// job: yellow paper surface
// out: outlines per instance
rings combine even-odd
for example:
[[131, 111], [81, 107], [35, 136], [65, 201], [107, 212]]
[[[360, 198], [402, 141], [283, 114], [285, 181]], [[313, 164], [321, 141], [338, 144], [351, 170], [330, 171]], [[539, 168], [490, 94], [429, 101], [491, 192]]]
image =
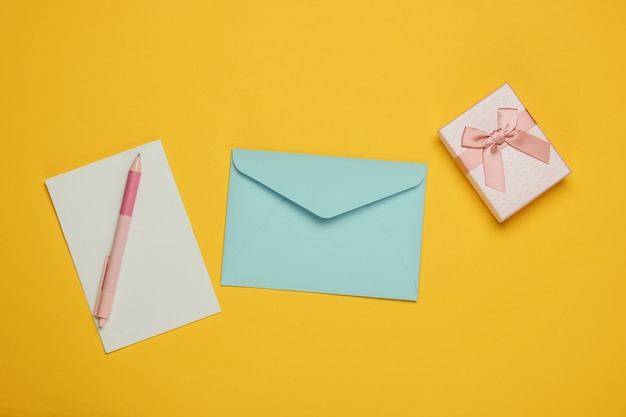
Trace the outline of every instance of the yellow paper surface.
[[[624, 156], [626, 148], [621, 125], [626, 118], [626, 2], [613, 0], [563, 2], [437, 1], [231, 1], [226, 2], [106, 1], [0, 1], [0, 416], [433, 416], [626, 416], [626, 305]], [[419, 299], [418, 303], [219, 286], [231, 147], [429, 163]], [[104, 354], [43, 180], [157, 138], [161, 139], [224, 313], [108, 355]], [[438, 139], [437, 130], [505, 82], [509, 82], [574, 173], [503, 224], [498, 224]]]

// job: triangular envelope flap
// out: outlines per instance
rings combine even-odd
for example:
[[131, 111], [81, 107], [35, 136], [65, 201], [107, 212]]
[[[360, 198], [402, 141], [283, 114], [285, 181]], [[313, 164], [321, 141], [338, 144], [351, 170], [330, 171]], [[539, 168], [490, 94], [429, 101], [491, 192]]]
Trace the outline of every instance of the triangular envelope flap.
[[424, 180], [426, 172], [426, 164], [323, 156], [278, 152], [232, 149], [233, 164], [238, 171], [262, 184], [318, 216], [324, 218], [331, 218], [414, 187], [418, 185]]

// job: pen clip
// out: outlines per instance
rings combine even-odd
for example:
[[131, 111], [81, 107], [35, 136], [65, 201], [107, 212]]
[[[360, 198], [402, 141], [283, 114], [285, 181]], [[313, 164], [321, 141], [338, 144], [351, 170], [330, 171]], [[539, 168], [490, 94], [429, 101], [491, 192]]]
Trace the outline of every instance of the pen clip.
[[109, 262], [110, 258], [110, 254], [105, 257], [105, 258], [101, 277], [98, 289], [96, 301], [94, 311], [94, 316], [98, 316], [100, 306], [102, 291], [104, 284], [105, 277]]

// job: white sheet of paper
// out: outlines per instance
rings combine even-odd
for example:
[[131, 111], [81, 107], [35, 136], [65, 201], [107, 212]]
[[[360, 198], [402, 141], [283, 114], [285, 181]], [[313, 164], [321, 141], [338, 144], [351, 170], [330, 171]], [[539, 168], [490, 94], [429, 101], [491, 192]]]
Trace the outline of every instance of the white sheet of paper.
[[92, 317], [105, 256], [110, 253], [129, 167], [139, 152], [142, 160], [142, 173], [111, 315], [104, 328], [98, 329], [105, 351], [110, 352], [220, 312], [220, 308], [209, 276], [160, 140], [127, 151], [46, 180], [46, 184], [59, 220], [91, 312]]

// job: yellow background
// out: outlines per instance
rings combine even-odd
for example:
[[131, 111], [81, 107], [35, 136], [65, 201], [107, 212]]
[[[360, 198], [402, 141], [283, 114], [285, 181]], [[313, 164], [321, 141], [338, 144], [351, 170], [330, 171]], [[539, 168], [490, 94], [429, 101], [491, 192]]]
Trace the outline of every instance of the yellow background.
[[[569, 1], [242, 1], [0, 1], [0, 416], [626, 416], [626, 291], [625, 240], [626, 4], [623, 0]], [[219, 285], [231, 146], [429, 163], [419, 302], [415, 303], [317, 294], [225, 287]], [[161, 138], [224, 312], [109, 355], [104, 353], [43, 180], [157, 138]], [[500, 226], [439, 142], [435, 131], [508, 80], [573, 171], [571, 176]]]

